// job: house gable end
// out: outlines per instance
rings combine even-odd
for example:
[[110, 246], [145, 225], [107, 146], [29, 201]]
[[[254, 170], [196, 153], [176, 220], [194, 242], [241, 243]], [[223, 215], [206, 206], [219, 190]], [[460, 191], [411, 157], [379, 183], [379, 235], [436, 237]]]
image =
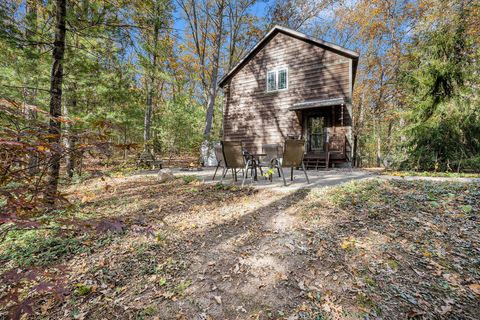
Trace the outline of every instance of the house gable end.
[[321, 48], [328, 52], [351, 59], [352, 61], [352, 68], [353, 79], [354, 79], [358, 62], [358, 53], [355, 52], [325, 41], [313, 38], [299, 32], [282, 27], [276, 26], [261, 40], [254, 46], [252, 50], [219, 81], [219, 86], [223, 87], [252, 60], [261, 52], [265, 50], [269, 50], [268, 46], [272, 40], [278, 37], [278, 35], [283, 35], [285, 40], [286, 37], [307, 43], [315, 47]]

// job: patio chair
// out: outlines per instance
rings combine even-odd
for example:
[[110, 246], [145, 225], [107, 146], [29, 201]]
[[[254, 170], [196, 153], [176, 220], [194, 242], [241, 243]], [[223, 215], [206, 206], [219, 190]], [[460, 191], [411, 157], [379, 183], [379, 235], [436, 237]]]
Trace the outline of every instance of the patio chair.
[[237, 182], [237, 170], [240, 169], [244, 170], [243, 173], [242, 186], [243, 188], [244, 184], [248, 170], [254, 168], [254, 163], [252, 159], [247, 160], [245, 159], [241, 142], [227, 141], [223, 141], [222, 146], [223, 156], [225, 164], [222, 175], [222, 183], [224, 177], [229, 169], [232, 169], [232, 178]]
[[305, 146], [305, 140], [293, 140], [285, 140], [284, 150], [283, 153], [283, 157], [281, 161], [277, 158], [272, 160], [272, 167], [279, 169], [285, 186], [286, 186], [286, 182], [284, 173], [283, 168], [291, 168], [291, 181], [293, 181], [293, 169], [297, 167], [301, 167], [305, 175], [308, 184], [310, 183], [303, 161]]
[[[254, 159], [250, 152], [248, 152], [244, 147], [242, 143], [242, 145], [243, 151], [242, 151], [244, 158], [246, 164], [249, 160], [253, 160]], [[249, 171], [251, 171], [250, 173], [253, 177], [253, 172], [254, 170], [253, 168]], [[247, 172], [247, 178], [248, 176], [248, 170]], [[242, 170], [243, 172], [243, 169]]]
[[217, 166], [216, 166], [214, 174], [212, 180], [215, 180], [216, 174], [218, 170], [219, 167], [222, 167], [222, 170], [225, 166], [225, 163], [223, 155], [222, 146], [220, 143], [215, 145], [214, 149], [217, 162]]
[[[266, 156], [262, 157], [259, 162], [258, 166], [262, 175], [263, 175], [262, 167], [267, 167], [270, 169], [272, 166], [272, 160], [277, 159], [279, 156], [278, 152], [279, 146], [278, 144], [264, 144], [266, 145], [262, 145], [262, 153], [266, 154]], [[277, 168], [278, 173], [279, 177], [281, 177], [279, 168]]]

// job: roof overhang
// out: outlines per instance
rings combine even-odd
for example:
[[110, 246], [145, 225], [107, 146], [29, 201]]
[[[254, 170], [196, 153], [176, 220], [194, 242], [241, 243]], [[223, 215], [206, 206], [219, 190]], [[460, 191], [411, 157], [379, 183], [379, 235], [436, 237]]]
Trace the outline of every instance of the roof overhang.
[[332, 106], [345, 104], [348, 103], [348, 99], [343, 97], [339, 98], [323, 99], [310, 100], [298, 103], [293, 104], [293, 106], [288, 108], [291, 111], [298, 111], [302, 110], [315, 108]]
[[218, 83], [218, 87], [223, 87], [228, 81], [232, 77], [259, 51], [277, 34], [280, 32], [298, 39], [326, 49], [352, 59], [353, 77], [352, 81], [354, 81], [358, 63], [359, 53], [329, 42], [309, 36], [303, 33], [291, 29], [276, 25], [230, 70], [227, 74], [223, 76]]

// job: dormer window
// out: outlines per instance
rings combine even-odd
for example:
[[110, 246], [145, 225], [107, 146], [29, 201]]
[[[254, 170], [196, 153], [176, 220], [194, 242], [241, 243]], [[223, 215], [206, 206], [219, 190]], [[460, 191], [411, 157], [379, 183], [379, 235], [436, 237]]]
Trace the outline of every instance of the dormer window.
[[275, 91], [286, 90], [288, 87], [288, 69], [286, 68], [277, 68], [279, 69], [269, 70], [267, 73], [267, 92], [271, 92]]

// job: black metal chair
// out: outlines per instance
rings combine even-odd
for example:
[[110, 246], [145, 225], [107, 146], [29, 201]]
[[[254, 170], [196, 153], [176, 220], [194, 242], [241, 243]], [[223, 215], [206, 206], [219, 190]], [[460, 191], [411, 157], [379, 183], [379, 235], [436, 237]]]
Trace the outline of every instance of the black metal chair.
[[305, 141], [303, 140], [290, 139], [285, 141], [283, 153], [283, 156], [281, 160], [277, 158], [272, 160], [272, 167], [280, 170], [283, 181], [286, 187], [286, 182], [284, 173], [283, 168], [291, 168], [291, 181], [293, 181], [293, 170], [297, 167], [301, 167], [305, 175], [308, 184], [310, 183], [303, 161], [304, 154], [305, 148]]

